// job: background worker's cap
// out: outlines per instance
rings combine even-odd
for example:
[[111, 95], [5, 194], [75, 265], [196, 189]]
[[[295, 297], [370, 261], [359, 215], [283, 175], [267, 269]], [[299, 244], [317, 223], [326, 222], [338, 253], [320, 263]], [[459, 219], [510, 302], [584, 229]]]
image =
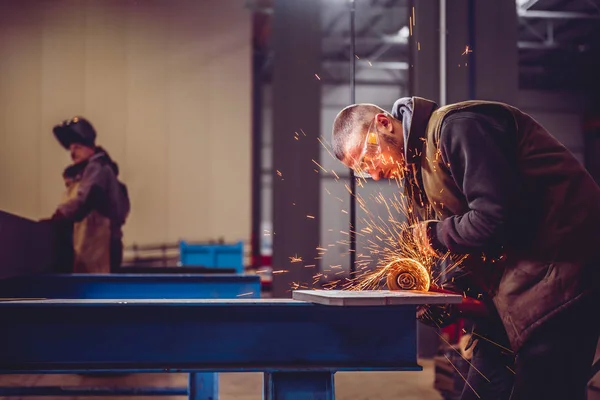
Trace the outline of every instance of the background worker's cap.
[[65, 149], [69, 149], [70, 145], [74, 143], [78, 143], [90, 147], [95, 147], [96, 131], [89, 121], [82, 117], [76, 116], [57, 125], [53, 128], [53, 132], [56, 138]]

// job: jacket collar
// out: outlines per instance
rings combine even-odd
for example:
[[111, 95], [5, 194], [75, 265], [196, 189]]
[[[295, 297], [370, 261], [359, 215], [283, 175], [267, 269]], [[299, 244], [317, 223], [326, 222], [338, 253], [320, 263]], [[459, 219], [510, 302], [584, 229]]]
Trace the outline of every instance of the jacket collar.
[[88, 164], [92, 162], [100, 161], [107, 156], [105, 152], [97, 149], [97, 152], [89, 158], [76, 164], [72, 164], [66, 167], [63, 173], [63, 177], [72, 179], [83, 173]]
[[419, 97], [413, 97], [413, 114], [411, 119], [410, 128], [407, 140], [405, 144], [406, 148], [405, 154], [406, 156], [406, 161], [408, 165], [418, 163], [422, 156], [423, 142], [425, 139], [428, 123], [432, 113], [439, 107], [435, 102]]
[[[410, 121], [409, 130], [405, 142], [406, 173], [403, 180], [404, 191], [407, 196], [415, 202], [415, 208], [422, 209], [421, 205], [427, 203], [427, 198], [422, 180], [421, 161], [423, 154], [423, 142], [426, 138], [427, 126], [432, 113], [438, 106], [432, 101], [417, 97], [412, 97], [412, 103], [413, 107]], [[423, 208], [421, 218], [426, 218], [427, 211]]]

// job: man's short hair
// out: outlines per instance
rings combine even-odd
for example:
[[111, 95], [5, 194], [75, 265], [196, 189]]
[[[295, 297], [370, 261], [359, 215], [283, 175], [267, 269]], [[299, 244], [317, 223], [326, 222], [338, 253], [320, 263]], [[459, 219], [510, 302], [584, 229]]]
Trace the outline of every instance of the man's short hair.
[[388, 114], [385, 110], [373, 104], [362, 103], [348, 106], [341, 110], [336, 117], [333, 124], [332, 137], [332, 147], [333, 153], [340, 161], [344, 161], [347, 145], [355, 136], [359, 135], [364, 136], [376, 113], [383, 113]]

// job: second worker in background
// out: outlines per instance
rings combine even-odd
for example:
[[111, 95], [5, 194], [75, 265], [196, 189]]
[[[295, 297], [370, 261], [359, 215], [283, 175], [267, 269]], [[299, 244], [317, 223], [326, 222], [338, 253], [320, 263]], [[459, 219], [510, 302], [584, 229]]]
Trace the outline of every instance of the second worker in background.
[[74, 117], [53, 128], [53, 133], [61, 145], [70, 152], [73, 163], [64, 170], [63, 176], [66, 187], [65, 198], [57, 207], [52, 219], [72, 226], [73, 273], [108, 273], [120, 267], [123, 255], [122, 229], [130, 210], [130, 202], [126, 186], [118, 180], [119, 168], [103, 148], [96, 145], [96, 131], [89, 121], [81, 117]]

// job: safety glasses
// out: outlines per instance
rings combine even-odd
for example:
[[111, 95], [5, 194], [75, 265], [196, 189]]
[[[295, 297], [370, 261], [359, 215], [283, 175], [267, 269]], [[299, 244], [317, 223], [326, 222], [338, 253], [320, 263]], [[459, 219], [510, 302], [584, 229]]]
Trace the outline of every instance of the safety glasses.
[[375, 171], [383, 163], [382, 154], [382, 150], [380, 142], [380, 135], [377, 129], [376, 118], [374, 118], [368, 129], [367, 133], [360, 156], [356, 160], [352, 168], [355, 176], [361, 178], [371, 178], [370, 171]]

